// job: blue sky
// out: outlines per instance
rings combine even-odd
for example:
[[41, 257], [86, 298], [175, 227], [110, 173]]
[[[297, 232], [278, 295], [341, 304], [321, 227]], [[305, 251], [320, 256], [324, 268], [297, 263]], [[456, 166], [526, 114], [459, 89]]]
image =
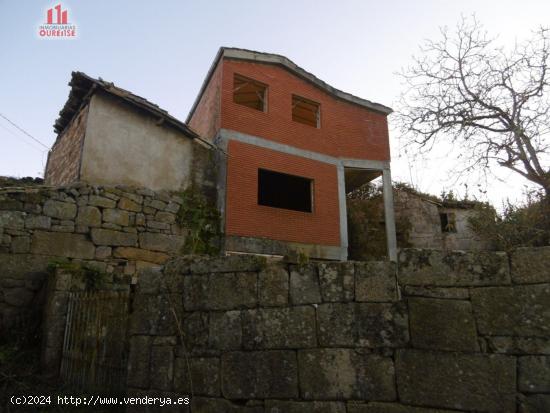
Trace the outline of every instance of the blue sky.
[[[531, 30], [542, 24], [548, 24], [550, 1], [383, 1], [258, 1], [138, 1], [73, 0], [61, 2], [69, 11], [69, 22], [77, 24], [78, 36], [77, 40], [44, 40], [37, 37], [37, 28], [45, 19], [47, 9], [59, 3], [47, 1], [0, 0], [0, 112], [48, 146], [56, 140], [52, 126], [68, 95], [70, 74], [74, 69], [101, 77], [148, 99], [184, 120], [218, 48], [223, 45], [281, 54], [335, 87], [367, 99], [393, 106], [401, 90], [400, 80], [394, 73], [410, 63], [410, 59], [424, 39], [438, 36], [439, 26], [454, 26], [462, 14], [475, 14], [491, 34], [498, 35], [503, 44], [510, 44], [527, 36]], [[394, 178], [414, 184], [422, 190], [434, 193], [453, 186], [445, 171], [452, 163], [453, 151], [443, 148], [431, 158], [419, 163], [409, 163], [400, 153], [397, 130], [392, 130], [392, 166]], [[47, 151], [0, 118], [0, 175], [22, 176], [42, 174]], [[497, 205], [503, 198], [520, 199], [524, 182], [509, 173], [499, 173], [502, 182], [490, 181], [488, 196]]]

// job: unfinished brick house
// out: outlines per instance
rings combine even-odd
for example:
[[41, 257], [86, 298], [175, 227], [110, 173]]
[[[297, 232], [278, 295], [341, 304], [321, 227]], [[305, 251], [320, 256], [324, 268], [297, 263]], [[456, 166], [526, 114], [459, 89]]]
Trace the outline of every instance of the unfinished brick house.
[[[225, 235], [224, 250], [229, 253], [247, 253], [285, 255], [291, 251], [303, 253], [311, 258], [347, 260], [348, 244], [346, 209], [346, 193], [379, 176], [383, 176], [384, 192], [384, 206], [389, 259], [396, 260], [396, 248], [391, 186], [390, 157], [387, 116], [392, 111], [388, 107], [362, 99], [334, 88], [302, 69], [283, 56], [232, 48], [220, 48], [185, 123], [179, 122], [157, 107], [133, 94], [129, 102], [124, 100], [130, 92], [87, 79], [96, 89], [89, 86], [70, 92], [77, 95], [76, 101], [62, 111], [61, 125], [57, 128], [60, 136], [85, 115], [75, 109], [86, 105], [92, 95], [90, 110], [87, 128], [98, 144], [82, 144], [80, 153], [63, 152], [58, 141], [51, 152], [46, 173], [46, 182], [59, 184], [78, 179], [91, 183], [128, 183], [133, 185], [152, 186], [151, 179], [145, 176], [137, 177], [131, 182], [127, 182], [124, 175], [132, 175], [132, 169], [147, 165], [152, 169], [162, 161], [162, 156], [170, 156], [169, 167], [159, 167], [162, 171], [151, 172], [160, 182], [162, 176], [172, 175], [167, 189], [182, 189], [192, 181], [197, 168], [208, 168], [205, 164], [195, 162], [194, 145], [188, 146], [177, 159], [167, 152], [167, 142], [177, 148], [183, 144], [175, 138], [171, 140], [153, 128], [147, 137], [138, 140], [131, 138], [136, 129], [119, 124], [114, 131], [98, 120], [91, 122], [95, 101], [95, 113], [110, 111], [109, 122], [129, 124], [137, 121], [159, 126], [186, 137], [185, 143], [210, 144], [215, 161], [217, 204], [222, 216], [222, 230]], [[116, 130], [125, 130], [124, 141], [128, 151], [141, 154], [137, 162], [127, 159], [123, 168], [110, 166], [112, 159], [98, 159], [102, 149], [107, 150], [105, 142], [116, 138]], [[67, 162], [67, 157], [78, 158], [80, 174], [73, 172], [69, 180], [56, 178], [55, 166]], [[124, 104], [125, 118], [113, 114], [113, 107]], [[94, 162], [100, 162], [101, 168], [93, 168]], [[156, 147], [164, 144], [162, 154]], [[93, 156], [86, 154], [94, 149]]]
[[[337, 90], [299, 67], [283, 56], [222, 47], [215, 59], [186, 122], [204, 138], [222, 148], [226, 155], [218, 174], [219, 206], [225, 220], [226, 250], [274, 254], [282, 253], [288, 245], [316, 258], [347, 259], [346, 192], [383, 174], [385, 188], [391, 188], [389, 143], [387, 117], [392, 109]], [[391, 190], [386, 190], [385, 202], [389, 234], [394, 234]], [[389, 258], [395, 259], [395, 236], [389, 235]]]

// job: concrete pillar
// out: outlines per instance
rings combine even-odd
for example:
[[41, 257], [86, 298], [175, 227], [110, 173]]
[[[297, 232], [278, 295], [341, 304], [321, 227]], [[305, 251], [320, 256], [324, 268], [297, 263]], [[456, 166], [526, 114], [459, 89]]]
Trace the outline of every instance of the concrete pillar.
[[345, 172], [343, 164], [339, 164], [337, 167], [338, 191], [340, 221], [339, 219], [340, 229], [341, 261], [346, 261], [348, 256], [348, 239], [347, 216], [346, 194], [345, 185]]
[[393, 200], [393, 195], [391, 177], [391, 172], [389, 168], [383, 170], [383, 190], [384, 208], [386, 232], [388, 254], [390, 261], [397, 262], [397, 247], [395, 223]]

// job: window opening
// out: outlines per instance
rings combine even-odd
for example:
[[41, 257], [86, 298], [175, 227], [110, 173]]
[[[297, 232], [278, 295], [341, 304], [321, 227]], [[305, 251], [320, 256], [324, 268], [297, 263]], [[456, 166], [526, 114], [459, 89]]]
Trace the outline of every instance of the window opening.
[[281, 173], [263, 169], [258, 169], [258, 204], [271, 207], [287, 209], [305, 212], [312, 212], [312, 192], [313, 182], [311, 179], [298, 176]]

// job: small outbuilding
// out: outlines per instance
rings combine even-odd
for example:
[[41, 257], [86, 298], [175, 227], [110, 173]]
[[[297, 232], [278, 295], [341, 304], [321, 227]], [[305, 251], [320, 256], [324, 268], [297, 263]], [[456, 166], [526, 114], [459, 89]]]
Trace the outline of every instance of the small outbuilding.
[[[481, 203], [475, 201], [448, 199], [444, 199], [431, 195], [422, 193], [403, 184], [397, 184], [393, 191], [395, 214], [397, 244], [398, 248], [422, 248], [442, 250], [461, 250], [470, 251], [491, 249], [489, 243], [473, 230], [470, 224], [470, 218], [476, 217]], [[367, 187], [359, 189], [348, 195], [348, 225], [350, 233], [350, 258], [359, 260], [378, 259], [386, 255], [385, 242], [385, 227], [382, 196], [377, 189]]]
[[210, 169], [200, 162], [207, 160], [212, 146], [202, 141], [196, 132], [151, 102], [101, 79], [94, 79], [81, 72], [72, 72], [70, 95], [53, 128], [58, 136], [49, 153], [45, 174], [45, 184], [54, 186], [80, 182], [101, 185], [123, 185], [145, 187], [154, 190], [182, 190], [195, 181], [204, 181], [203, 174]]

